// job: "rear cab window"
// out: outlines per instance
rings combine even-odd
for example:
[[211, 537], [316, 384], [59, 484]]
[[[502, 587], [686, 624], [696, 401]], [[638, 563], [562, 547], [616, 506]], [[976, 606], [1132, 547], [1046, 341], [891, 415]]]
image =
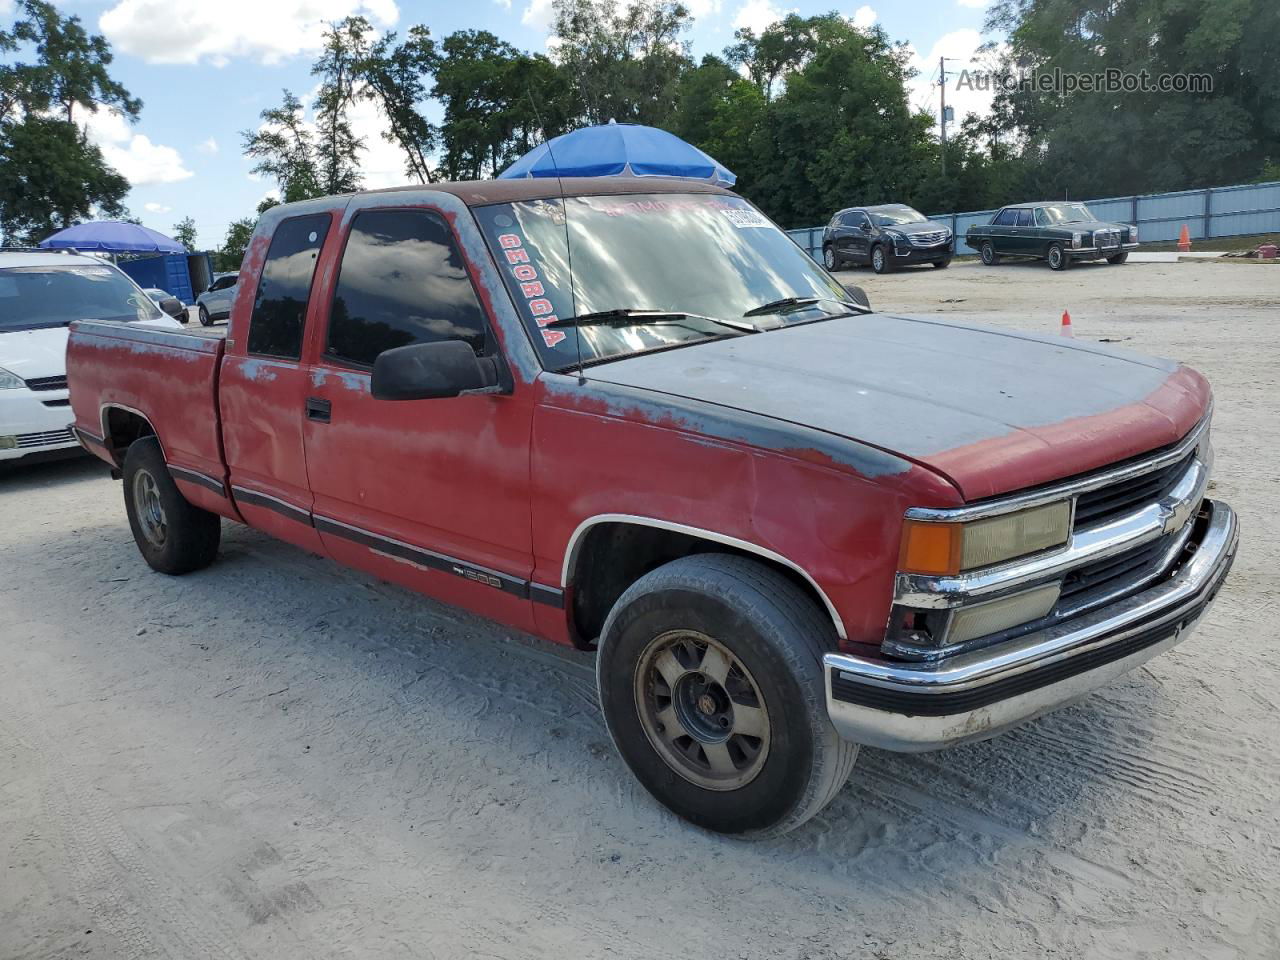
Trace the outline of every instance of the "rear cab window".
[[[326, 213], [286, 219], [277, 225], [262, 270], [249, 328], [247, 352], [251, 355], [290, 360], [300, 360], [306, 314], [317, 260], [330, 224], [330, 215]], [[237, 277], [229, 277], [231, 284]]]
[[418, 343], [462, 339], [480, 356], [493, 350], [484, 313], [449, 225], [438, 214], [425, 210], [372, 210], [355, 215], [343, 253], [329, 321], [325, 357], [343, 365], [371, 368], [378, 355], [386, 350]]
[[993, 221], [993, 225], [1013, 225], [1016, 223], [1017, 211], [1013, 209], [1005, 209], [1000, 212]]

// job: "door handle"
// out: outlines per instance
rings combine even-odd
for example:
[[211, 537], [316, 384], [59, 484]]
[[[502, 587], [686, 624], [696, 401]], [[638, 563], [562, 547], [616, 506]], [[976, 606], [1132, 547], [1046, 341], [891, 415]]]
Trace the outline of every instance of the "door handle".
[[326, 399], [310, 397], [306, 401], [306, 414], [307, 418], [313, 421], [323, 423], [331, 423], [331, 402]]

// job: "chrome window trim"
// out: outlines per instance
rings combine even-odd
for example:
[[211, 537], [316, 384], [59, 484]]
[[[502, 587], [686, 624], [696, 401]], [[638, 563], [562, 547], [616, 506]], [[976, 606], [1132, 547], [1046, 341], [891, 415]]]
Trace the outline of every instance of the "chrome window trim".
[[1150, 472], [1178, 461], [1197, 445], [1210, 425], [1212, 414], [1212, 405], [1199, 423], [1176, 445], [1159, 454], [1124, 466], [1111, 468], [1074, 480], [1019, 494], [1013, 494], [979, 503], [949, 508], [910, 507], [904, 515], [909, 519], [945, 522], [961, 522], [997, 516], [1065, 499]]
[[895, 603], [916, 608], [941, 609], [954, 607], [1068, 573], [1074, 568], [1116, 555], [1186, 527], [1207, 490], [1210, 470], [1205, 461], [1196, 457], [1169, 493], [1126, 516], [1072, 534], [1064, 547], [970, 573], [939, 577], [926, 575], [898, 573], [895, 578]]
[[642, 516], [626, 514], [598, 514], [583, 520], [573, 532], [566, 548], [562, 564], [561, 587], [567, 590], [570, 584], [570, 576], [576, 561], [583, 535], [592, 527], [601, 523], [626, 523], [651, 527], [686, 534], [745, 551], [784, 565], [804, 578], [820, 597], [840, 638], [847, 639], [845, 627], [831, 600], [810, 574], [795, 562], [776, 552], [760, 545], [702, 528]]

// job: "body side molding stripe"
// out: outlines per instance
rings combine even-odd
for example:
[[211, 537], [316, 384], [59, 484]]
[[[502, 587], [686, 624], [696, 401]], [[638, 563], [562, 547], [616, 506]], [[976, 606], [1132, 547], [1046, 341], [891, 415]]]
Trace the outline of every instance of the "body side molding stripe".
[[313, 526], [313, 518], [309, 511], [272, 496], [256, 491], [244, 488], [233, 484], [231, 488], [235, 498], [242, 503], [263, 508], [309, 526]]
[[225, 498], [227, 494], [224, 483], [219, 479], [191, 469], [171, 464], [167, 464], [169, 471], [176, 479], [180, 479], [208, 489]]

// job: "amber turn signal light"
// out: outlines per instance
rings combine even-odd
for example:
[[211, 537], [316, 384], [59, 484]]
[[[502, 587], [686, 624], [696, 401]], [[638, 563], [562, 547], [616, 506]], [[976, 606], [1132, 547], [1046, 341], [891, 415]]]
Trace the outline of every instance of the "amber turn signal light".
[[961, 524], [911, 520], [907, 519], [904, 523], [900, 554], [899, 567], [900, 572], [931, 575], [950, 575], [960, 572], [963, 533]]

